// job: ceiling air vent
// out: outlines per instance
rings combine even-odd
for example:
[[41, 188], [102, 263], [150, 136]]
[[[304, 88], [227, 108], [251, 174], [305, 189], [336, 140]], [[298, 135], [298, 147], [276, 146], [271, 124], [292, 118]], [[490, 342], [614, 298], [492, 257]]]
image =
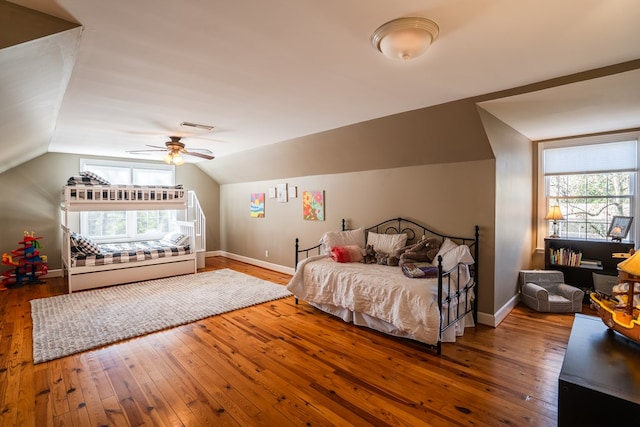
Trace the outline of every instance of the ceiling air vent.
[[194, 123], [190, 122], [183, 122], [179, 124], [181, 125], [179, 126], [196, 128], [198, 129], [210, 131], [214, 129], [214, 126], [199, 124]]

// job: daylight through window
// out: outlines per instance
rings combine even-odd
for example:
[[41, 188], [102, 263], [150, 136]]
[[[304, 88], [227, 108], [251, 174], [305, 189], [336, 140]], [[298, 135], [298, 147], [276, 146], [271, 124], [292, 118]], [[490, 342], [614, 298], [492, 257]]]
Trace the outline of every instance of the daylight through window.
[[543, 156], [544, 179], [546, 202], [546, 210], [555, 205], [559, 206], [565, 219], [559, 221], [559, 236], [565, 238], [595, 239], [606, 240], [609, 225], [614, 216], [634, 216], [637, 164], [637, 141], [632, 141], [619, 142], [544, 149]]
[[[113, 240], [141, 240], [161, 238], [164, 234], [171, 230], [171, 225], [176, 219], [177, 215], [176, 211], [168, 210], [152, 210], [148, 211], [110, 211], [82, 212], [80, 218], [80, 231], [93, 240], [100, 242], [107, 242]], [[114, 185], [175, 185], [174, 166], [159, 164], [148, 164], [97, 160], [81, 159], [81, 170], [93, 172], [104, 178]]]

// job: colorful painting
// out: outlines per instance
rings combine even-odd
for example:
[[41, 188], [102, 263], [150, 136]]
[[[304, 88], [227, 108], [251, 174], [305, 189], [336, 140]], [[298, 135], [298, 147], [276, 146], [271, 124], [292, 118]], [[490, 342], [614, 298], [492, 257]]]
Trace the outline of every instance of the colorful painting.
[[302, 197], [303, 211], [303, 218], [306, 220], [320, 221], [324, 221], [324, 190], [318, 191], [303, 191]]
[[265, 193], [251, 193], [250, 207], [250, 211], [251, 217], [256, 218], [265, 218]]

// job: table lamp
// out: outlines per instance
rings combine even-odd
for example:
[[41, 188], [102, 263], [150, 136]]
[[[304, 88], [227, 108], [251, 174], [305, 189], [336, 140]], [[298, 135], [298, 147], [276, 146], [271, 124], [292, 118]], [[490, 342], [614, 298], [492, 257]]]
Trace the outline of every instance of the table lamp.
[[559, 206], [550, 206], [549, 210], [544, 219], [547, 220], [553, 220], [553, 234], [549, 237], [555, 238], [559, 237], [558, 234], [558, 227], [557, 220], [563, 220], [564, 218]]

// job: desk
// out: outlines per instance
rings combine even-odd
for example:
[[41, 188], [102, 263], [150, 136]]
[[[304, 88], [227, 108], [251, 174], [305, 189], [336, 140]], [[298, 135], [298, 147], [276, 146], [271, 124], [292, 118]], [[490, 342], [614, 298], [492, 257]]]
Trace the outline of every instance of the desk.
[[576, 314], [559, 378], [558, 409], [558, 426], [591, 426], [620, 425], [639, 425], [640, 415], [640, 345], [607, 328], [599, 317]]

